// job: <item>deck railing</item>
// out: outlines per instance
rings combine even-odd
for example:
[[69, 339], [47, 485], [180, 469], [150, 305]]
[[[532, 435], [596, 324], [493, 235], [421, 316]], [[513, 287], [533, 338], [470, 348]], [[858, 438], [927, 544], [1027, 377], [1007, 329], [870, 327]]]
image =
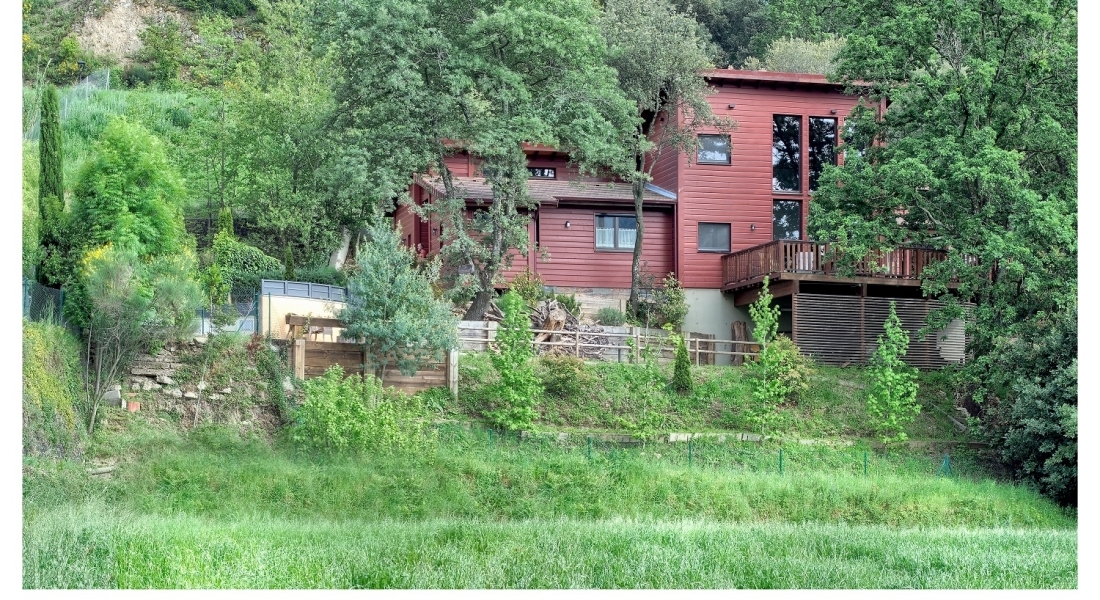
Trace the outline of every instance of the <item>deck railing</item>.
[[[829, 244], [807, 241], [777, 240], [772, 242], [725, 255], [722, 262], [724, 285], [731, 285], [781, 273], [796, 273], [838, 275]], [[945, 260], [947, 252], [923, 248], [901, 247], [888, 252], [875, 253], [856, 263], [854, 276], [920, 280], [924, 267]]]

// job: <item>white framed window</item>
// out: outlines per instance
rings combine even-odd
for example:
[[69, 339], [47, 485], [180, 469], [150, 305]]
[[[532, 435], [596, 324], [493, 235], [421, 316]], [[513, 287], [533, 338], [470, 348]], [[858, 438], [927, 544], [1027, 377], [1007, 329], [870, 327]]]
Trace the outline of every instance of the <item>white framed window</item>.
[[637, 234], [637, 224], [635, 216], [625, 215], [595, 215], [595, 247], [599, 250], [633, 250]]

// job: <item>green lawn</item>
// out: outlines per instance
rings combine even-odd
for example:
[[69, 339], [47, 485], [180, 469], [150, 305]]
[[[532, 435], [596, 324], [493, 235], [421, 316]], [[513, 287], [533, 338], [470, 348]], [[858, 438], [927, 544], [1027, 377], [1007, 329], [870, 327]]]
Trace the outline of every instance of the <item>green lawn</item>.
[[[76, 463], [24, 460], [24, 587], [191, 588], [346, 587], [461, 588], [493, 587], [880, 588], [1071, 588], [1076, 586], [1076, 518], [1032, 491], [991, 480], [963, 454], [952, 478], [935, 477], [938, 455], [868, 452], [868, 475], [862, 473], [863, 449], [785, 446], [785, 473], [778, 474], [777, 446], [747, 443], [699, 444], [688, 463], [685, 444], [621, 449], [596, 444], [590, 456], [586, 442], [489, 440], [486, 432], [444, 427], [437, 442], [410, 455], [316, 456], [210, 427], [187, 434], [128, 415], [129, 428], [100, 438], [123, 436], [130, 453], [110, 480], [93, 479]], [[91, 454], [114, 447], [96, 443]]]
[[483, 520], [371, 521], [268, 516], [213, 518], [184, 514], [165, 516], [115, 510], [98, 503], [46, 511], [25, 523], [24, 531], [24, 586], [38, 588], [941, 588], [1075, 588], [1077, 584], [1076, 532], [1072, 530], [927, 528], [779, 523], [733, 524], [698, 521], [592, 520], [558, 519], [496, 522]]

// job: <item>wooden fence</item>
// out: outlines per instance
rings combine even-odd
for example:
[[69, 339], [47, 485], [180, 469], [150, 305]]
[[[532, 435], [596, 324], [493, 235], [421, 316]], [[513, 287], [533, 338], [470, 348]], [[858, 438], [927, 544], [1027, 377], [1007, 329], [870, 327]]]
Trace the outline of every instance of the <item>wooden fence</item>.
[[[368, 361], [362, 345], [356, 343], [316, 341], [308, 339], [308, 328], [340, 327], [340, 322], [336, 319], [312, 318], [296, 315], [286, 315], [286, 323], [289, 327], [291, 340], [288, 355], [288, 361], [296, 378], [305, 379], [321, 376], [331, 366], [340, 365], [346, 374], [362, 373]], [[396, 369], [387, 369], [383, 375], [383, 383], [409, 394], [436, 387], [446, 387], [457, 395], [457, 374], [458, 350], [453, 350], [446, 354], [443, 362], [430, 364], [411, 376], [406, 376]]]
[[[535, 337], [542, 333], [552, 334], [549, 339], [540, 341], [536, 339], [531, 342], [536, 348], [543, 347], [558, 348], [561, 352], [582, 358], [592, 358], [593, 350], [598, 350], [600, 359], [614, 362], [639, 361], [642, 347], [658, 343], [667, 335], [664, 331], [656, 332], [624, 327], [602, 332], [581, 332], [579, 337], [576, 331], [531, 329]], [[685, 332], [685, 343], [692, 363], [698, 365], [714, 365], [716, 356], [725, 355], [751, 360], [755, 359], [756, 352], [742, 349], [746, 345], [743, 341], [729, 340], [717, 340], [713, 334]], [[499, 325], [495, 322], [477, 321], [462, 321], [459, 327], [459, 344], [465, 350], [484, 351], [493, 347]], [[662, 363], [673, 361], [675, 349], [666, 345], [657, 360]], [[609, 343], [585, 343], [581, 337], [595, 336], [609, 338]], [[717, 350], [718, 344], [729, 344], [736, 349], [732, 351]], [[627, 344], [628, 339], [633, 341]]]

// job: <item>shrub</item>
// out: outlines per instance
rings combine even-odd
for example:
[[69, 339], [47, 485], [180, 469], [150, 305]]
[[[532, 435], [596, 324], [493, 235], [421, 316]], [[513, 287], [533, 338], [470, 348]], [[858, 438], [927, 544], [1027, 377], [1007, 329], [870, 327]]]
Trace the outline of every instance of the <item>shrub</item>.
[[609, 326], [620, 326], [624, 324], [626, 320], [626, 318], [623, 312], [615, 308], [609, 307], [600, 308], [596, 315], [596, 320], [599, 324]]
[[529, 306], [533, 306], [541, 300], [544, 296], [544, 285], [541, 277], [525, 267], [519, 274], [515, 276], [510, 285], [510, 289], [518, 294]]
[[219, 211], [217, 221], [217, 232], [226, 232], [230, 237], [235, 237], [234, 224], [232, 210], [230, 207], [226, 206]]
[[550, 298], [558, 302], [568, 311], [573, 315], [579, 317], [581, 309], [581, 305], [576, 299], [574, 294], [552, 294]]
[[122, 73], [121, 80], [124, 85], [131, 88], [144, 86], [148, 86], [155, 80], [156, 76], [148, 69], [142, 65], [133, 65], [125, 68]]
[[884, 443], [905, 441], [907, 437], [904, 428], [921, 409], [916, 400], [918, 388], [915, 369], [900, 360], [906, 354], [909, 343], [909, 335], [902, 327], [896, 312], [895, 303], [891, 302], [889, 313], [885, 323], [885, 336], [878, 336], [878, 346], [869, 363], [873, 381], [867, 400], [867, 407], [872, 427]]
[[683, 336], [673, 334], [674, 336], [673, 342], [676, 346], [675, 360], [674, 365], [674, 373], [672, 383], [674, 389], [681, 394], [691, 393], [693, 390], [693, 383], [691, 375], [691, 367], [690, 360]]
[[797, 346], [787, 336], [777, 336], [780, 308], [772, 303], [773, 298], [768, 290], [769, 280], [765, 277], [759, 298], [749, 307], [754, 323], [753, 335], [762, 348], [756, 360], [746, 364], [753, 382], [752, 391], [753, 404], [750, 418], [760, 425], [762, 431], [774, 421], [777, 407], [786, 402], [795, 400], [808, 387], [807, 380], [812, 371], [810, 361], [799, 353]]
[[654, 291], [654, 300], [652, 309], [659, 317], [659, 325], [671, 324], [674, 330], [679, 331], [688, 312], [685, 293], [680, 283], [673, 274], [669, 273], [663, 281], [663, 286]]
[[220, 230], [215, 236], [212, 247], [215, 264], [221, 269], [222, 275], [231, 288], [236, 289], [245, 286], [253, 277], [266, 272], [283, 272], [283, 265], [276, 259], [265, 254], [257, 248], [239, 241], [226, 232]]
[[81, 387], [81, 375], [80, 344], [66, 329], [54, 324], [30, 322], [23, 320], [22, 350], [23, 450], [25, 454], [49, 454], [70, 458], [78, 453], [81, 445], [83, 416], [80, 411]]
[[312, 450], [393, 452], [422, 446], [431, 439], [428, 434], [429, 417], [419, 398], [406, 396], [392, 388], [384, 389], [381, 381], [369, 374], [363, 377], [356, 374], [346, 378], [341, 367], [337, 365], [329, 368], [322, 377], [304, 382], [304, 399], [294, 413], [295, 419], [291, 434], [294, 441]]
[[548, 354], [539, 359], [541, 370], [541, 380], [547, 395], [560, 400], [576, 400], [582, 398], [591, 387], [592, 382], [592, 375], [586, 363], [581, 359], [573, 356], [553, 354]]
[[498, 408], [486, 414], [497, 426], [510, 430], [529, 429], [537, 415], [535, 407], [543, 388], [535, 373], [533, 363], [532, 335], [530, 329], [530, 323], [523, 300], [515, 291], [510, 291], [501, 298], [501, 307], [505, 316], [498, 330], [496, 340], [498, 348], [491, 355], [491, 360], [500, 377], [498, 388]]

